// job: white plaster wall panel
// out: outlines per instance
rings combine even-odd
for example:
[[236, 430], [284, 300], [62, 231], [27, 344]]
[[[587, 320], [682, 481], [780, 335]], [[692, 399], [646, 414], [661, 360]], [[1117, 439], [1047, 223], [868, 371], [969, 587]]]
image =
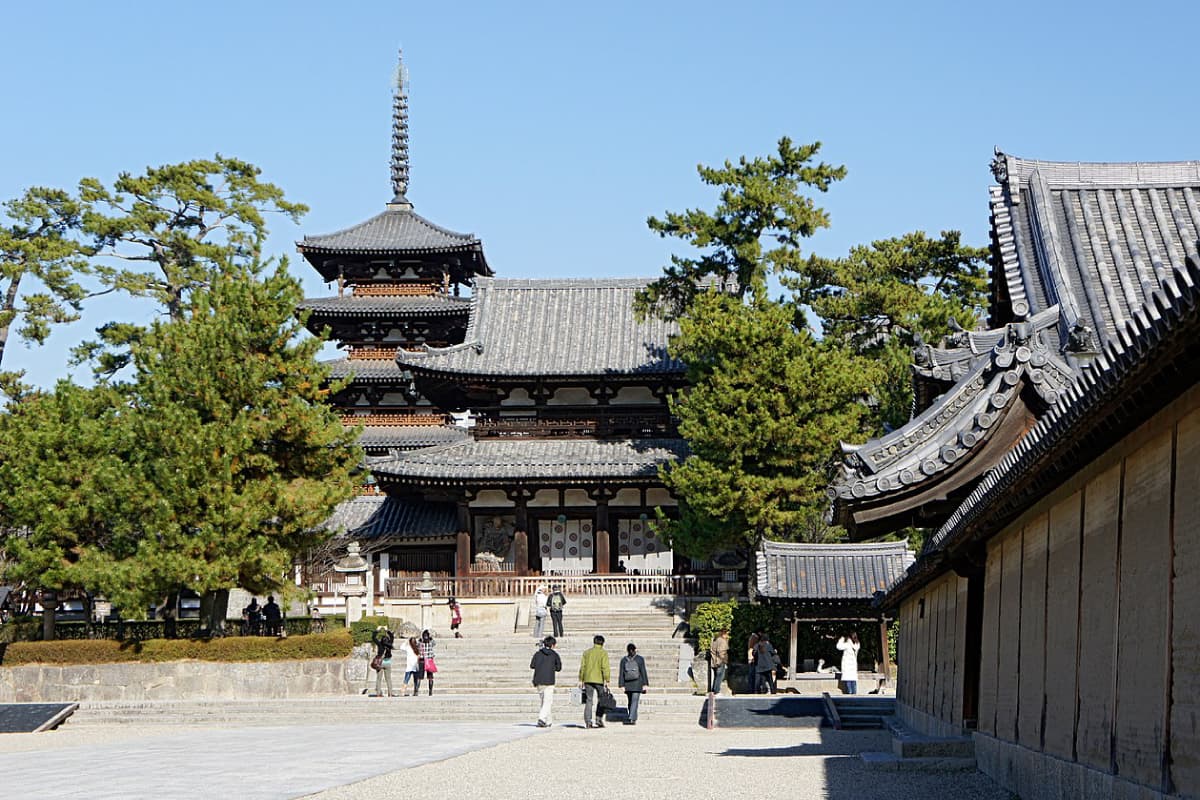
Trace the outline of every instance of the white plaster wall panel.
[[485, 489], [479, 491], [475, 499], [470, 501], [470, 507], [474, 508], [483, 507], [515, 507], [515, 502], [510, 500], [506, 492], [502, 490], [498, 490]]
[[1003, 560], [999, 624], [999, 656], [997, 682], [996, 721], [996, 736], [1015, 742], [1019, 699], [1018, 688], [1018, 678], [1020, 671], [1021, 589], [1022, 531], [1018, 529], [1002, 534]]
[[620, 388], [615, 396], [610, 399], [610, 405], [661, 405], [661, 401], [657, 398], [649, 387], [643, 386], [626, 386]]
[[954, 589], [955, 595], [954, 647], [952, 656], [954, 667], [954, 678], [951, 691], [952, 695], [951, 708], [951, 722], [958, 726], [963, 725], [963, 707], [962, 703], [965, 675], [965, 648], [966, 616], [968, 600], [968, 579], [956, 577]]
[[1115, 734], [1118, 775], [1149, 785], [1159, 785], [1165, 740], [1169, 592], [1170, 588], [1170, 523], [1172, 435], [1168, 429], [1126, 458], [1120, 552], [1120, 575], [1121, 585], [1119, 605]]
[[673, 507], [679, 505], [667, 489], [661, 488], [650, 488], [646, 490], [646, 502], [649, 507]]
[[554, 507], [556, 508], [560, 506], [560, 496], [558, 490], [550, 489], [540, 489], [527, 502], [527, 507]]
[[1042, 725], [1046, 686], [1046, 627], [1047, 515], [1041, 514], [1024, 527], [1022, 557], [1022, 600], [1020, 641], [1018, 742], [1024, 746], [1040, 750], [1042, 746]]
[[994, 539], [988, 542], [985, 572], [983, 626], [981, 649], [979, 716], [979, 730], [995, 736], [996, 698], [998, 679], [1000, 594], [1002, 566], [1002, 548], [1000, 540]]
[[1046, 665], [1047, 679], [1046, 691], [1047, 701], [1044, 737], [1044, 750], [1063, 759], [1073, 759], [1077, 657], [1079, 632], [1080, 536], [1081, 492], [1076, 492], [1051, 507], [1049, 521], [1046, 635], [1047, 647]]
[[1084, 496], [1081, 591], [1087, 602], [1082, 603], [1080, 625], [1082, 636], [1079, 644], [1080, 662], [1078, 685], [1079, 702], [1076, 747], [1078, 761], [1108, 772], [1111, 762], [1111, 740], [1113, 719], [1117, 586], [1116, 570], [1120, 480], [1120, 465], [1115, 465], [1088, 482]]
[[622, 488], [617, 491], [615, 496], [609, 502], [609, 506], [632, 506], [639, 507], [642, 505], [641, 492], [638, 488]]
[[587, 490], [583, 489], [566, 489], [563, 493], [563, 505], [569, 507], [587, 507], [596, 505], [596, 501], [589, 496]]
[[1172, 650], [1173, 668], [1171, 723], [1171, 768], [1176, 788], [1182, 795], [1200, 796], [1200, 590], [1200, 451], [1200, 411], [1195, 411], [1180, 420], [1177, 430], [1174, 509], [1174, 574]]

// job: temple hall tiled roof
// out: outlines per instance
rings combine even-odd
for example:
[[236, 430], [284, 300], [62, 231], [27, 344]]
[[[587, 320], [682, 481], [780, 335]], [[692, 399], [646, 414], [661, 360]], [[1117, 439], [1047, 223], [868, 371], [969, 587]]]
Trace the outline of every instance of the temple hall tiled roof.
[[418, 296], [361, 296], [349, 295], [338, 297], [307, 298], [297, 306], [301, 311], [308, 310], [320, 316], [358, 318], [388, 318], [416, 316], [421, 317], [453, 315], [466, 315], [470, 307], [470, 299], [438, 293]]
[[762, 543], [757, 554], [757, 593], [768, 599], [870, 601], [877, 592], [885, 592], [904, 576], [907, 569], [915, 560], [905, 541], [873, 544], [817, 544], [766, 542]]
[[372, 472], [383, 480], [389, 478], [422, 481], [469, 482], [496, 480], [547, 479], [564, 483], [579, 481], [645, 479], [654, 479], [661, 465], [677, 460], [686, 454], [686, 446], [682, 440], [665, 439], [619, 440], [602, 441], [579, 439], [521, 439], [517, 440], [469, 440], [454, 444], [402, 453], [372, 464]]
[[435, 503], [420, 501], [407, 501], [384, 495], [366, 495], [355, 497], [338, 505], [324, 526], [339, 536], [364, 541], [384, 539], [417, 539], [453, 536], [458, 529], [456, 509], [452, 503]]
[[540, 280], [501, 280], [482, 278], [475, 281], [472, 315], [463, 345], [401, 353], [397, 361], [404, 367], [448, 375], [529, 376], [543, 375], [682, 374], [685, 366], [667, 354], [667, 342], [678, 326], [653, 317], [638, 321], [633, 314], [633, 295], [649, 283], [649, 279]]

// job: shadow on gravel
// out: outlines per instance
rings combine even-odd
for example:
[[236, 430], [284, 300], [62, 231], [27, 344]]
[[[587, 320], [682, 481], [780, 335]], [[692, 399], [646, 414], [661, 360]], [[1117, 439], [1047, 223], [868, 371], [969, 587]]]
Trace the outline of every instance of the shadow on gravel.
[[[807, 728], [827, 727], [829, 723], [825, 716], [825, 708], [821, 698], [786, 696], [759, 696], [749, 695], [729, 698], [717, 698], [716, 703], [716, 726], [720, 728], [760, 728], [764, 727]], [[707, 699], [702, 706], [699, 723], [703, 727], [707, 726], [708, 704]]]

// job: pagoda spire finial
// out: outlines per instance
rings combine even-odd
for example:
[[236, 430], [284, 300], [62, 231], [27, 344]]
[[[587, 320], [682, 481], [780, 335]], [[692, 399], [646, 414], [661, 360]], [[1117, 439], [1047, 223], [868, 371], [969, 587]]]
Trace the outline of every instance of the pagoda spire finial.
[[392, 189], [394, 195], [390, 205], [412, 206], [406, 195], [409, 179], [408, 126], [408, 71], [403, 65], [402, 49], [399, 54], [393, 93], [393, 112], [391, 170]]

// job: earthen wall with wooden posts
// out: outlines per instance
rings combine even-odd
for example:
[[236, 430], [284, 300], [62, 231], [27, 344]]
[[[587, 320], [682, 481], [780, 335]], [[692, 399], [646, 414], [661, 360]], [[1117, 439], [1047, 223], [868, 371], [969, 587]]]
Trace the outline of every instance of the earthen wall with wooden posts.
[[[980, 768], [1023, 797], [1119, 795], [1133, 791], [1149, 796], [1200, 796], [1200, 388], [1195, 386], [988, 540], [985, 572], [977, 750]], [[962, 649], [965, 638], [965, 580], [949, 572], [906, 599], [902, 607], [899, 699], [905, 714], [932, 733], [962, 725]]]

